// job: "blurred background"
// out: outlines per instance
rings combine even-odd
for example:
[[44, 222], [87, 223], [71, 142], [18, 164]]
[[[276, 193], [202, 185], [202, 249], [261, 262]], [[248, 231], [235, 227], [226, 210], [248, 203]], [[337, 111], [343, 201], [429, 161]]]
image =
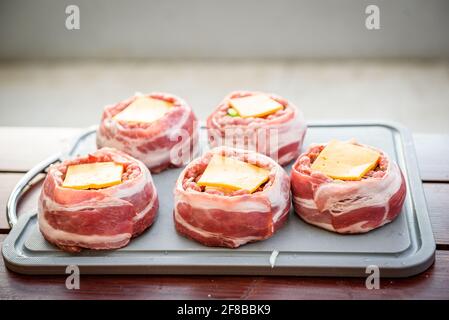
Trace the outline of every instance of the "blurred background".
[[[37, 126], [82, 127], [98, 123], [104, 106], [127, 98], [136, 92], [167, 91], [183, 97], [193, 108], [200, 119], [204, 120], [226, 94], [233, 90], [258, 90], [277, 93], [301, 107], [308, 120], [389, 120], [403, 123], [415, 132], [434, 133], [449, 133], [449, 0], [397, 0], [393, 1], [331, 0], [171, 0], [130, 0], [69, 0], [0, 0], [0, 126]], [[79, 29], [69, 30], [65, 24], [72, 12], [66, 13], [66, 7], [75, 4], [79, 9]], [[366, 24], [373, 16], [366, 8], [372, 4], [379, 8], [379, 29], [369, 29]]]

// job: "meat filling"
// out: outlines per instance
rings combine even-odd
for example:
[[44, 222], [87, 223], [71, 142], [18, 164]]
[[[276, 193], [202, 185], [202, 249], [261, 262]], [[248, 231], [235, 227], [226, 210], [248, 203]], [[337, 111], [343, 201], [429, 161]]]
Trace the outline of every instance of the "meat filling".
[[[121, 181], [123, 182], [128, 180], [132, 180], [138, 177], [140, 170], [139, 166], [135, 163], [121, 162], [107, 154], [100, 156], [93, 156], [89, 155], [85, 157], [72, 160], [65, 162], [64, 165], [59, 165], [60, 177], [57, 184], [61, 185], [64, 180], [69, 166], [83, 164], [102, 162], [115, 162], [123, 165], [123, 172], [121, 177]], [[86, 189], [89, 190], [97, 190], [95, 189]], [[108, 187], [102, 188], [103, 189], [110, 188]]]
[[[278, 98], [274, 96], [269, 97], [274, 100], [283, 105], [283, 109], [281, 109], [273, 113], [263, 117], [252, 117], [244, 118], [237, 116], [232, 116], [228, 113], [228, 109], [231, 107], [229, 102], [223, 103], [219, 108], [215, 115], [217, 123], [222, 126], [235, 125], [252, 125], [252, 126], [266, 123], [266, 122], [283, 116], [292, 111], [288, 104], [285, 100]], [[251, 93], [245, 93], [243, 94], [236, 94], [231, 97], [231, 99], [244, 97], [251, 96]]]
[[[213, 155], [211, 154], [207, 154], [187, 171], [184, 177], [183, 184], [182, 183], [184, 190], [189, 191], [203, 192], [216, 195], [229, 196], [237, 196], [251, 193], [247, 190], [227, 190], [223, 188], [213, 187], [214, 188], [201, 186], [197, 184], [206, 168]], [[234, 153], [232, 154], [222, 151], [220, 155], [233, 158], [245, 162], [252, 164], [270, 171], [269, 177], [268, 181], [262, 184], [253, 194], [264, 190], [272, 185], [274, 181], [276, 167], [269, 162], [259, 158], [257, 159], [251, 158], [251, 155]]]
[[[318, 145], [309, 149], [309, 151], [299, 159], [297, 170], [305, 174], [309, 175], [312, 173], [311, 166], [318, 157], [321, 152], [325, 147], [325, 145]], [[386, 173], [388, 166], [388, 161], [386, 157], [383, 153], [379, 153], [381, 154], [380, 159], [376, 167], [365, 174], [361, 179], [378, 178], [382, 178]]]
[[[172, 112], [175, 112], [175, 107], [180, 107], [180, 102], [173, 97], [161, 95], [152, 94], [147, 96], [150, 98], [159, 99], [172, 104], [170, 110], [163, 116], [165, 117]], [[122, 127], [131, 129], [136, 128], [140, 128], [145, 129], [152, 125], [152, 123], [140, 122], [135, 122], [119, 121]], [[111, 117], [113, 117], [121, 112], [127, 108], [134, 100], [139, 97], [134, 97], [122, 103], [117, 104], [111, 111]]]

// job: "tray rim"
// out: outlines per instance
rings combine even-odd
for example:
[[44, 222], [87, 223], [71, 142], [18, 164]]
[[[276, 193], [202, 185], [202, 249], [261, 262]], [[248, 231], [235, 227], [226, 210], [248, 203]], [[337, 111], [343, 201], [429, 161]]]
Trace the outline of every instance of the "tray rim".
[[[414, 216], [421, 242], [416, 252], [402, 258], [399, 264], [393, 259], [391, 265], [380, 269], [382, 277], [408, 277], [423, 272], [434, 263], [436, 246], [434, 239], [424, 193], [422, 183], [410, 183], [414, 181], [421, 181], [416, 153], [411, 133], [405, 126], [396, 122], [371, 120], [373, 121], [312, 121], [308, 123], [308, 127], [323, 127], [380, 126], [399, 133], [400, 137], [401, 149], [405, 151], [402, 155], [406, 173], [406, 181], [412, 203], [412, 207], [415, 212]], [[255, 264], [245, 263], [244, 271], [241, 265], [229, 263], [199, 264], [160, 264], [156, 263], [148, 264], [126, 262], [134, 257], [123, 257], [124, 262], [110, 264], [106, 262], [100, 263], [76, 263], [80, 268], [83, 274], [149, 274], [234, 275], [268, 275], [281, 276], [285, 275], [304, 276], [341, 276], [360, 277], [367, 276], [362, 269], [366, 268], [367, 263], [356, 263], [349, 266], [339, 265], [330, 266], [325, 264], [317, 266], [316, 260], [313, 266], [305, 264], [292, 266], [276, 265], [274, 270], [269, 263], [269, 256], [265, 256], [267, 261], [263, 264]], [[38, 261], [39, 257], [27, 257], [16, 248], [17, 243], [36, 213], [28, 213], [20, 216], [17, 224], [13, 227], [3, 243], [2, 254], [6, 265], [9, 269], [19, 273], [28, 274], [64, 274], [67, 263], [57, 263], [44, 266], [38, 263], [23, 263], [31, 258]], [[95, 268], [102, 268], [101, 272], [96, 272]], [[72, 145], [79, 143], [78, 138]], [[414, 208], [421, 208], [418, 213]], [[92, 257], [82, 256], [88, 260]], [[94, 126], [88, 129], [94, 131]], [[375, 265], [375, 259], [370, 259]], [[71, 256], [66, 258], [71, 260]]]

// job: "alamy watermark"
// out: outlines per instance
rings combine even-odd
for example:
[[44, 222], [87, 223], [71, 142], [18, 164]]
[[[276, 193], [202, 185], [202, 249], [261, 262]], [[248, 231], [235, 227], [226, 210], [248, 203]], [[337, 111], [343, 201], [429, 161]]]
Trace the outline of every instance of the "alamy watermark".
[[76, 290], [80, 289], [80, 271], [78, 266], [74, 265], [70, 265], [66, 267], [65, 273], [70, 275], [66, 278], [65, 285], [68, 290]]
[[[279, 149], [293, 142], [286, 140], [282, 140], [282, 134], [279, 129], [271, 128], [251, 128], [248, 130], [239, 127], [235, 128], [230, 128], [222, 129], [208, 129], [207, 136], [203, 135], [195, 136], [197, 132], [184, 129], [180, 129], [173, 133], [168, 135], [168, 139], [174, 143], [169, 155], [171, 163], [178, 165], [186, 165], [195, 158], [198, 153], [202, 153], [201, 147], [209, 143], [211, 147], [228, 147], [240, 149], [247, 151], [258, 152], [270, 156], [274, 161], [279, 161]], [[195, 122], [194, 127], [199, 126]]]
[[65, 8], [65, 12], [67, 15], [65, 22], [65, 26], [67, 30], [79, 30], [80, 28], [80, 10], [78, 6], [76, 5], [69, 5]]
[[379, 30], [380, 28], [380, 10], [378, 6], [376, 5], [368, 5], [365, 9], [365, 14], [367, 14], [367, 16], [365, 20], [365, 27], [369, 30]]
[[365, 274], [369, 274], [365, 281], [365, 285], [368, 290], [379, 289], [380, 289], [380, 270], [378, 266], [376, 265], [370, 265], [366, 267]]

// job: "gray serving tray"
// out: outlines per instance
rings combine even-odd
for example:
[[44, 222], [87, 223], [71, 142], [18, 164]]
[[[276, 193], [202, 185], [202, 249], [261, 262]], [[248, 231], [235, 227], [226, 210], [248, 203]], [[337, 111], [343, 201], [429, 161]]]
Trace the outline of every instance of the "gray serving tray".
[[[172, 169], [153, 176], [160, 198], [160, 207], [157, 220], [152, 227], [124, 248], [112, 251], [93, 251], [85, 250], [78, 254], [65, 253], [45, 241], [37, 228], [37, 217], [35, 212], [20, 216], [3, 244], [3, 256], [7, 267], [19, 273], [34, 274], [63, 274], [68, 265], [78, 265], [82, 274], [205, 274], [328, 276], [366, 276], [366, 268], [372, 264], [379, 267], [381, 277], [404, 277], [414, 275], [427, 269], [434, 261], [435, 245], [418, 169], [414, 147], [410, 133], [400, 125], [388, 123], [317, 123], [309, 125], [304, 146], [314, 142], [325, 142], [333, 138], [342, 139], [354, 138], [361, 142], [383, 149], [395, 159], [405, 174], [408, 192], [402, 212], [395, 221], [379, 229], [360, 235], [340, 235], [323, 230], [305, 223], [291, 211], [287, 224], [276, 234], [268, 240], [245, 245], [237, 249], [205, 247], [176, 233], [172, 217], [173, 203], [173, 187], [181, 169]], [[73, 156], [95, 150], [95, 131], [92, 129], [79, 139], [67, 156]], [[201, 149], [206, 150], [205, 130], [201, 129]], [[15, 202], [10, 199], [8, 210], [10, 216]], [[59, 155], [52, 158], [49, 162], [59, 159]], [[290, 165], [285, 168], [290, 171]]]

